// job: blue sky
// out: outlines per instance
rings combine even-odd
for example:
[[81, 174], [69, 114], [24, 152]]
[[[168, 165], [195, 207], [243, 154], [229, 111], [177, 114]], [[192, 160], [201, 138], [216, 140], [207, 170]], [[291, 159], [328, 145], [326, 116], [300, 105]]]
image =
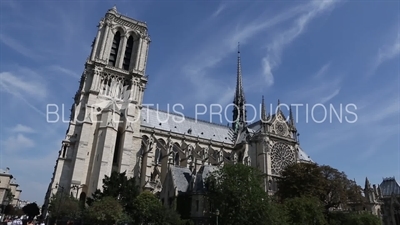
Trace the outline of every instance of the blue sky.
[[[366, 176], [374, 183], [380, 183], [383, 177], [400, 175], [399, 158], [399, 114], [399, 56], [400, 50], [399, 3], [394, 1], [176, 1], [30, 1], [5, 0], [0, 2], [0, 92], [1, 96], [0, 119], [1, 150], [0, 168], [9, 167], [23, 190], [22, 199], [42, 203], [67, 126], [64, 122], [46, 123], [46, 104], [65, 105], [65, 118], [69, 118], [69, 109], [84, 67], [84, 63], [90, 52], [90, 46], [97, 31], [96, 26], [107, 10], [116, 4], [118, 11], [128, 16], [147, 22], [152, 42], [150, 48], [147, 70], [149, 81], [144, 98], [145, 103], [160, 104], [160, 108], [167, 109], [167, 104], [182, 103], [185, 107], [184, 114], [195, 117], [195, 103], [227, 105], [232, 102], [236, 79], [237, 42], [241, 43], [242, 68], [246, 98], [249, 104], [259, 105], [263, 94], [267, 104], [276, 105], [278, 99], [287, 104], [332, 105], [338, 110], [341, 105], [355, 104], [357, 119], [355, 123], [340, 122], [336, 119], [319, 124], [312, 121], [305, 122], [305, 108], [299, 107], [298, 127], [302, 147], [317, 163], [330, 165], [342, 171], [362, 185]], [[314, 112], [319, 121], [323, 117], [321, 109]], [[354, 116], [344, 113], [353, 121]]]

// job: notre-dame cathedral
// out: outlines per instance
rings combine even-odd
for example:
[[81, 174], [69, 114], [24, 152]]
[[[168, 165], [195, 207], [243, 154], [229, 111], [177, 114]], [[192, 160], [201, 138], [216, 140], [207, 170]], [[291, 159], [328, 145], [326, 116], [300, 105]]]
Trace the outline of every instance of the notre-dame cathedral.
[[263, 109], [259, 121], [250, 124], [246, 123], [245, 97], [242, 85], [241, 63], [240, 52], [237, 61], [237, 84], [234, 96], [233, 124], [228, 126], [197, 120], [166, 112], [144, 107], [142, 102], [147, 81], [146, 70], [150, 40], [146, 23], [141, 22], [118, 13], [116, 7], [112, 7], [98, 25], [98, 31], [82, 75], [79, 88], [75, 96], [68, 129], [56, 162], [54, 173], [46, 197], [46, 204], [51, 196], [61, 189], [65, 192], [82, 199], [90, 196], [97, 189], [102, 189], [102, 179], [113, 171], [125, 172], [130, 177], [135, 177], [143, 190], [150, 190], [159, 196], [164, 205], [171, 205], [183, 193], [196, 193], [193, 198], [191, 217], [200, 219], [207, 216], [202, 199], [203, 182], [208, 173], [226, 164], [235, 163], [243, 163], [259, 169], [264, 175], [264, 187], [266, 192], [273, 193], [277, 190], [276, 181], [285, 165], [298, 162], [313, 162], [299, 145], [296, 127], [291, 115], [284, 115], [279, 108], [275, 114], [267, 116], [262, 98]]

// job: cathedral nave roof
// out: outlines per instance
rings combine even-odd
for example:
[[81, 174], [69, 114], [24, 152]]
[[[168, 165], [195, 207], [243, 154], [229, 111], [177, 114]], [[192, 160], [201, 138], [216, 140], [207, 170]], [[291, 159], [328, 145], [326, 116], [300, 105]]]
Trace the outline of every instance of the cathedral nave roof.
[[198, 137], [204, 139], [227, 143], [228, 144], [233, 144], [230, 135], [230, 128], [226, 126], [222, 125], [199, 120], [176, 114], [166, 112], [155, 109], [143, 107], [141, 113], [141, 125], [146, 127], [169, 131], [187, 135], [185, 136]]

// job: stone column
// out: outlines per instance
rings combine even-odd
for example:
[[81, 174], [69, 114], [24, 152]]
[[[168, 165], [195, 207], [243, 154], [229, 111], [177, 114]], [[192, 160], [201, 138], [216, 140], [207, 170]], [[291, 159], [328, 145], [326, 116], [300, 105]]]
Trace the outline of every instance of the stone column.
[[126, 46], [127, 42], [127, 36], [125, 35], [123, 35], [121, 39], [119, 48], [118, 52], [117, 61], [116, 66], [117, 64], [117, 68], [122, 68], [123, 63], [124, 59]]
[[98, 52], [97, 50], [100, 38], [101, 38], [101, 31], [103, 28], [104, 22], [102, 21], [100, 21], [99, 26], [98, 32], [96, 38], [94, 45], [92, 49], [92, 53], [91, 58], [92, 61], [95, 59]]
[[99, 57], [100, 59], [105, 60], [105, 49], [107, 44], [107, 40], [109, 35], [110, 25], [109, 27], [110, 23], [110, 22], [107, 21], [106, 24], [105, 30], [103, 34], [103, 38], [100, 51], [99, 53]]
[[134, 68], [139, 71], [140, 71], [140, 68], [139, 63], [142, 56], [142, 44], [143, 40], [144, 39], [140, 38], [137, 40], [139, 41], [136, 55], [136, 59], [135, 66]]

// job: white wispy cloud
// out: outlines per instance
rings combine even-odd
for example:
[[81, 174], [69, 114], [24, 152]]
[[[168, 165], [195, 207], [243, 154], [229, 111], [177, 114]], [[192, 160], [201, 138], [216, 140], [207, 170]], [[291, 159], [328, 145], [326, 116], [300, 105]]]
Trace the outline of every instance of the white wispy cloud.
[[323, 77], [327, 72], [330, 69], [331, 63], [330, 61], [329, 63], [327, 63], [323, 66], [321, 68], [314, 76], [314, 78], [318, 78], [316, 79]]
[[380, 149], [383, 144], [393, 139], [393, 135], [395, 134], [399, 134], [400, 132], [399, 124], [394, 124], [390, 125], [384, 126], [379, 127], [381, 128], [379, 132], [379, 139], [378, 137], [374, 138], [371, 138], [371, 142], [370, 142], [368, 147], [360, 154], [359, 155], [359, 160], [361, 161], [371, 157], [372, 156]]
[[328, 75], [333, 73], [329, 70], [330, 68], [331, 62], [330, 62], [323, 65], [306, 83], [301, 85], [300, 88], [294, 90], [289, 93], [290, 98], [297, 103], [318, 103], [323, 104], [328, 102], [338, 95], [340, 93], [342, 81], [342, 76], [337, 75], [333, 76]]
[[373, 75], [380, 66], [387, 61], [388, 61], [396, 57], [400, 54], [400, 32], [398, 28], [399, 27], [396, 27], [396, 31], [394, 36], [389, 43], [390, 44], [385, 44], [381, 46], [378, 50], [376, 55], [372, 63], [372, 67], [368, 73], [366, 74], [369, 76]]
[[21, 124], [17, 124], [16, 126], [11, 129], [11, 132], [16, 133], [35, 133], [35, 130], [32, 128]]
[[25, 46], [14, 39], [9, 37], [4, 34], [0, 34], [0, 42], [7, 46], [18, 53], [24, 56], [34, 60], [41, 59], [42, 57], [32, 50], [26, 46]]
[[80, 78], [78, 74], [73, 71], [70, 70], [65, 68], [58, 65], [52, 65], [54, 66], [50, 66], [49, 69], [55, 72], [62, 73], [69, 76], [76, 78]]
[[340, 87], [334, 90], [333, 91], [332, 93], [327, 96], [323, 97], [320, 99], [320, 103], [323, 104], [328, 102], [335, 97], [340, 93]]
[[32, 71], [27, 69], [21, 68], [16, 73], [12, 72], [0, 72], [0, 84], [1, 90], [5, 91], [11, 94], [19, 93], [23, 93], [24, 95], [29, 96], [40, 99], [43, 99], [47, 97], [47, 90], [45, 86], [42, 82], [41, 78]]
[[[364, 140], [374, 140], [365, 151], [360, 152], [359, 156], [361, 161], [373, 155], [379, 149], [377, 147], [389, 139], [393, 140], [393, 137], [400, 134], [400, 123], [398, 115], [400, 114], [400, 100], [398, 95], [392, 95], [397, 90], [398, 93], [398, 87], [395, 83], [391, 85], [386, 85], [386, 89], [377, 90], [365, 95], [357, 96], [352, 102], [358, 107], [355, 111], [357, 118], [352, 115], [348, 115], [350, 120], [356, 119], [355, 123], [347, 123], [344, 118], [343, 123], [335, 123], [326, 126], [326, 130], [317, 134], [316, 138], [324, 141], [314, 147], [322, 150], [346, 141], [353, 141], [357, 138]], [[343, 110], [343, 117], [346, 116], [345, 110]]]
[[18, 67], [15, 71], [9, 72], [0, 72], [0, 90], [9, 94], [17, 99], [16, 101], [13, 101], [13, 104], [25, 105], [29, 107], [42, 116], [47, 116], [42, 110], [38, 108], [36, 102], [43, 102], [48, 96], [48, 91], [43, 78], [33, 71], [29, 69], [25, 68]]
[[315, 1], [309, 6], [308, 10], [300, 15], [295, 21], [293, 25], [287, 30], [281, 33], [275, 37], [272, 43], [268, 44], [267, 51], [267, 55], [262, 60], [262, 64], [264, 79], [267, 85], [270, 86], [274, 83], [274, 76], [272, 72], [275, 69], [281, 64], [281, 58], [284, 48], [294, 41], [296, 38], [302, 34], [309, 23], [318, 16], [327, 11], [333, 8], [338, 1], [331, 0], [329, 1]]
[[14, 151], [23, 150], [31, 148], [35, 146], [35, 141], [27, 137], [23, 134], [19, 133], [20, 134], [13, 135], [9, 137], [5, 140], [2, 142], [3, 148], [6, 151], [10, 151], [8, 152]]
[[398, 32], [397, 36], [392, 44], [383, 46], [379, 49], [376, 61], [376, 67], [379, 67], [382, 63], [395, 57], [400, 53], [400, 35]]
[[225, 10], [226, 6], [225, 4], [221, 4], [217, 9], [211, 16], [212, 20], [213, 19], [217, 17]]
[[220, 105], [227, 105], [227, 104], [232, 102], [233, 101], [234, 91], [236, 90], [232, 89], [234, 88], [228, 87], [224, 93], [223, 93], [219, 96], [219, 100], [216, 103]]
[[[250, 21], [248, 20], [234, 21], [224, 29], [221, 29], [215, 36], [211, 36], [203, 41], [204, 45], [199, 45], [200, 48], [192, 58], [189, 58], [182, 69], [182, 73], [188, 79], [195, 88], [193, 91], [194, 97], [200, 101], [207, 101], [215, 98], [212, 96], [224, 95], [230, 91], [230, 86], [223, 82], [218, 82], [218, 77], [210, 70], [219, 65], [219, 63], [229, 55], [236, 51], [238, 42], [245, 46], [250, 40], [276, 26], [291, 20], [295, 18], [295, 23], [291, 28], [275, 38], [271, 43], [267, 44], [268, 48], [268, 54], [263, 60], [263, 80], [257, 84], [270, 86], [274, 82], [272, 70], [278, 67], [280, 62], [280, 57], [284, 48], [304, 31], [307, 24], [316, 17], [334, 6], [337, 1], [312, 1], [312, 2], [293, 7], [269, 18], [267, 12], [263, 13], [254, 19], [254, 15]], [[221, 43], [214, 40], [223, 40]], [[257, 77], [253, 79], [260, 79]]]

